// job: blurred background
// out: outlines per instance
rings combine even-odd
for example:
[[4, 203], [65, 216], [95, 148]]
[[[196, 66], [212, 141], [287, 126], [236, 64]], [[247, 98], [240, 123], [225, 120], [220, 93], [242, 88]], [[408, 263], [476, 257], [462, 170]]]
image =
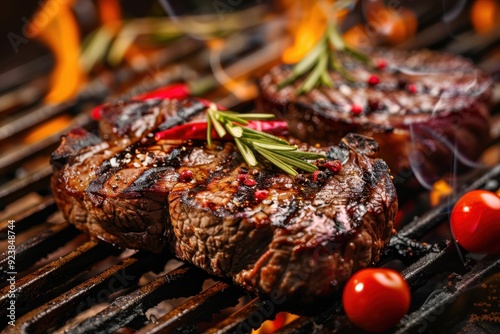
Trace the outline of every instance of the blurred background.
[[[15, 102], [25, 105], [43, 99], [48, 102], [61, 102], [73, 97], [90, 81], [127, 67], [136, 73], [146, 72], [193, 54], [203, 48], [227, 47], [235, 49], [255, 46], [286, 37], [283, 46], [294, 46], [293, 50], [281, 50], [275, 54], [269, 54], [268, 62], [281, 57], [288, 62], [294, 62], [310, 47], [321, 33], [325, 16], [324, 5], [329, 1], [253, 0], [182, 1], [156, 0], [135, 1], [129, 0], [27, 0], [20, 3], [5, 3], [0, 24], [2, 32], [0, 62], [0, 94], [21, 87], [24, 98], [19, 101], [9, 100], [10, 106], [2, 96], [0, 103], [1, 117], [6, 116], [5, 109], [15, 108]], [[499, 72], [500, 46], [500, 2], [495, 0], [423, 1], [401, 0], [365, 0], [355, 2], [343, 15], [342, 27], [349, 42], [358, 45], [386, 45], [407, 48], [429, 47], [461, 54], [470, 57], [490, 73]], [[193, 39], [197, 44], [177, 56], [171, 53], [179, 52], [179, 39]], [[227, 38], [242, 35], [240, 40]], [[247, 42], [246, 46], [236, 45]]]

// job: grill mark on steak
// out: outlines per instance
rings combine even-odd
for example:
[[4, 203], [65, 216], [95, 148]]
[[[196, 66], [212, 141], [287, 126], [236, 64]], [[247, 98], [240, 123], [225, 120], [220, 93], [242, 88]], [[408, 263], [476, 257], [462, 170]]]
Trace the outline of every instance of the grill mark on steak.
[[[99, 175], [96, 180], [92, 180], [86, 190], [87, 195], [88, 195], [90, 200], [95, 204], [99, 206], [102, 206], [104, 199], [100, 194], [102, 189], [114, 173], [114, 172], [118, 171], [118, 168], [114, 168], [112, 169], [106, 168], [107, 170]], [[103, 165], [110, 166], [109, 162], [105, 161]]]
[[201, 166], [193, 170], [193, 168], [188, 168], [196, 175], [205, 175], [201, 178], [197, 177], [196, 183], [189, 187], [188, 191], [184, 192], [180, 199], [181, 203], [184, 205], [195, 208], [200, 208], [204, 210], [210, 211], [212, 215], [222, 217], [235, 212], [238, 206], [237, 196], [236, 192], [232, 194], [232, 201], [235, 205], [233, 207], [229, 208], [223, 205], [218, 205], [207, 198], [206, 201], [199, 203], [194, 199], [201, 193], [207, 192], [207, 189], [216, 188], [229, 189], [230, 185], [226, 185], [227, 181], [223, 181], [224, 176], [236, 173], [235, 172], [242, 164], [243, 159], [234, 152], [226, 148], [223, 152], [227, 153], [227, 155], [222, 155], [217, 161], [217, 165], [213, 171], [210, 166]]
[[[294, 179], [278, 170], [264, 166], [248, 167], [232, 142], [214, 142], [213, 148], [207, 148], [202, 141], [151, 141], [149, 135], [158, 129], [156, 123], [138, 137], [129, 139], [127, 145], [120, 139], [113, 141], [98, 141], [83, 130], [69, 133], [55, 153], [52, 186], [56, 202], [67, 219], [93, 237], [126, 247], [143, 249], [157, 252], [168, 246], [181, 259], [186, 260], [212, 274], [231, 277], [233, 281], [251, 291], [264, 295], [278, 289], [287, 297], [287, 303], [313, 304], [329, 298], [354, 270], [377, 260], [380, 250], [389, 239], [397, 207], [396, 194], [384, 162], [371, 158], [378, 149], [374, 140], [358, 135], [348, 135], [337, 147], [317, 148], [298, 143], [300, 148], [307, 151], [326, 152], [328, 157], [341, 160], [344, 166], [335, 176], [326, 170], [326, 180], [314, 183], [312, 174], [301, 174], [301, 178]], [[96, 142], [90, 147], [65, 147], [78, 143], [71, 136]], [[180, 108], [182, 104], [165, 101], [161, 110]], [[267, 190], [267, 199], [255, 198], [256, 190]], [[64, 165], [58, 157], [65, 152], [73, 152]], [[245, 172], [256, 184], [245, 183], [239, 175]], [[179, 176], [189, 169], [193, 179], [183, 179]], [[315, 265], [304, 267], [310, 260]]]
[[175, 107], [171, 108], [171, 113], [164, 116], [164, 120], [159, 126], [158, 130], [162, 131], [178, 125], [182, 124], [196, 116], [202, 114], [204, 120], [204, 114], [201, 113], [206, 109], [204, 104], [198, 100], [192, 98], [188, 98], [182, 100], [177, 103]]
[[[102, 134], [106, 134], [106, 139], [115, 140], [120, 139], [125, 137], [132, 138], [140, 137], [148, 128], [152, 128], [157, 121], [159, 115], [162, 102], [161, 100], [154, 100], [140, 101], [130, 100], [128, 101], [118, 101], [111, 105], [107, 105], [102, 109], [101, 114], [100, 130]], [[117, 113], [114, 111], [118, 109], [122, 112]]]
[[137, 197], [141, 196], [141, 193], [145, 191], [151, 191], [154, 186], [161, 177], [162, 173], [172, 169], [172, 167], [152, 167], [154, 168], [146, 169], [136, 180], [132, 181], [134, 182], [122, 191], [129, 196], [133, 197]]

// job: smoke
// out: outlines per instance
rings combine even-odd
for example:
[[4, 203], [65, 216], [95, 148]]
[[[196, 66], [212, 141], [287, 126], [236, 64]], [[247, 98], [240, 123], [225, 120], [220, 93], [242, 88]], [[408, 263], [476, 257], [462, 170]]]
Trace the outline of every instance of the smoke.
[[442, 19], [445, 23], [449, 23], [451, 22], [459, 16], [463, 11], [468, 0], [464, 0], [452, 1], [451, 0], [452, 5], [449, 9], [445, 8], [447, 7], [446, 3], [451, 1], [449, 1], [444, 0], [442, 1], [443, 9], [443, 14]]

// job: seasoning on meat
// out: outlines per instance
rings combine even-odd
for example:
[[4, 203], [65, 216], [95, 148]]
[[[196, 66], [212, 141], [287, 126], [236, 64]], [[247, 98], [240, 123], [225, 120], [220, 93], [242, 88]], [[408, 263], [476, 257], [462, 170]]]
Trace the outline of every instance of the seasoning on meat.
[[158, 252], [168, 247], [181, 259], [189, 262], [212, 274], [231, 278], [236, 284], [261, 295], [268, 295], [277, 291], [285, 297], [288, 304], [310, 305], [330, 298], [353, 272], [377, 261], [381, 250], [390, 238], [397, 209], [397, 197], [386, 163], [374, 157], [378, 149], [377, 142], [364, 136], [349, 134], [336, 146], [320, 148], [299, 143], [300, 150], [325, 153], [326, 159], [314, 162], [322, 173], [300, 173], [294, 178], [278, 169], [262, 166], [248, 167], [232, 141], [214, 141], [210, 149], [203, 140], [155, 140], [154, 133], [180, 124], [199, 121], [205, 117], [205, 107], [194, 100], [118, 103], [103, 110], [99, 137], [80, 128], [66, 135], [52, 157], [54, 172], [51, 183], [55, 200], [67, 220], [96, 239], [125, 247]]
[[292, 74], [293, 67], [289, 65], [277, 65], [259, 80], [260, 92], [259, 109], [272, 112], [288, 122], [291, 135], [309, 144], [334, 145], [348, 133], [354, 132], [373, 137], [381, 146], [380, 157], [387, 162], [395, 178], [395, 184], [415, 180], [407, 176], [413, 172], [425, 182], [431, 183], [451, 169], [456, 160], [459, 168], [472, 164], [489, 141], [489, 126], [488, 117], [491, 106], [492, 81], [490, 77], [467, 60], [457, 56], [425, 50], [416, 51], [388, 50], [370, 51], [370, 57], [377, 66], [365, 64], [337, 50], [336, 56], [350, 76], [349, 80], [341, 73], [329, 69], [328, 75], [333, 83], [331, 87], [320, 86], [301, 94], [300, 88], [305, 79], [301, 77], [285, 86], [280, 85]]

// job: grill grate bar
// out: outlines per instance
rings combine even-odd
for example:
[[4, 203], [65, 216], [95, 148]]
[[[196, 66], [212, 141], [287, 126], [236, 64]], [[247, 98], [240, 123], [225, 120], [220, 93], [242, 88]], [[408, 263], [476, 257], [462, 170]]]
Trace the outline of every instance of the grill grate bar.
[[55, 105], [45, 105], [41, 107], [30, 110], [25, 110], [22, 116], [17, 115], [17, 119], [7, 119], [0, 124], [0, 141], [4, 140], [12, 136], [16, 135], [37, 125], [49, 119], [65, 112], [75, 106], [76, 101], [68, 101]]
[[[470, 24], [469, 16], [466, 10], [458, 13], [452, 22], [447, 21], [440, 15], [436, 16], [438, 20], [419, 31], [410, 39], [398, 45], [397, 48], [410, 49], [434, 48], [441, 49], [446, 45], [444, 45], [450, 38], [450, 34], [455, 33], [468, 27]], [[424, 16], [429, 15], [430, 12], [426, 12]], [[439, 10], [433, 13], [440, 13]], [[444, 12], [443, 15], [447, 15]]]
[[[64, 286], [75, 278], [75, 273], [80, 274], [91, 264], [112, 254], [117, 251], [112, 246], [94, 242], [88, 242], [63, 257], [51, 262], [43, 267], [26, 276], [21, 278], [16, 281], [16, 305], [25, 306], [17, 308], [16, 313], [19, 317], [27, 311], [27, 307], [31, 308], [36, 307], [46, 301], [50, 296], [60, 285]], [[9, 289], [9, 285], [0, 291], [0, 326], [6, 326], [6, 314], [9, 301], [8, 297]]]
[[403, 237], [397, 234], [392, 236], [386, 248], [382, 251], [381, 258], [378, 263], [380, 265], [396, 259], [400, 260], [407, 266], [422, 258], [426, 254], [439, 252], [443, 247], [439, 244], [435, 245], [425, 244]]
[[[8, 70], [0, 74], [0, 93], [2, 94], [0, 98], [6, 95], [14, 89], [18, 87], [24, 87], [37, 78], [44, 75], [53, 67], [53, 59], [52, 55], [42, 55], [26, 63], [20, 65], [16, 65]], [[5, 110], [0, 111], [0, 115], [4, 115]]]
[[[16, 262], [16, 271], [21, 272], [27, 269], [42, 258], [46, 256], [51, 252], [62, 246], [81, 233], [73, 226], [68, 223], [63, 223], [61, 224], [56, 224], [22, 243], [16, 246], [16, 254], [15, 258]], [[0, 267], [4, 267], [7, 268], [8, 257], [8, 253], [6, 252], [0, 254]], [[2, 270], [0, 277], [4, 280], [6, 274]], [[3, 281], [1, 286], [5, 285]]]
[[47, 332], [55, 326], [61, 325], [66, 321], [81, 312], [93, 306], [94, 304], [105, 301], [112, 294], [137, 283], [141, 276], [146, 272], [152, 270], [161, 270], [166, 261], [166, 257], [161, 254], [152, 255], [140, 252], [130, 257], [125, 258], [118, 263], [60, 295], [54, 299], [31, 311], [17, 321], [18, 327], [25, 332], [36, 333]]
[[444, 249], [437, 253], [432, 253], [428, 254], [401, 272], [402, 274], [410, 286], [412, 291], [414, 291], [426, 284], [427, 281], [438, 273], [451, 272], [459, 272], [463, 273], [467, 269], [461, 257], [458, 253], [458, 250], [453, 243], [449, 241]]
[[[432, 252], [422, 257], [416, 262], [401, 272], [403, 276], [410, 286], [413, 293], [426, 284], [428, 280], [436, 275], [436, 273], [457, 273], [464, 274], [468, 268], [464, 265], [460, 256], [457, 252], [457, 248], [450, 242], [443, 244], [439, 252]], [[339, 300], [335, 305], [314, 318], [301, 317], [295, 321], [281, 329], [278, 333], [304, 333], [312, 331], [314, 327], [323, 328], [328, 323], [335, 322], [336, 330], [348, 333], [351, 329], [351, 324], [346, 320], [345, 316], [341, 310]]]
[[[254, 298], [242, 308], [228, 317], [212, 328], [206, 331], [206, 334], [217, 334], [237, 332], [249, 332], [253, 327], [257, 327], [267, 318], [274, 316], [275, 313], [273, 309], [266, 313], [266, 316], [259, 310], [265, 307], [263, 302], [260, 302], [259, 298]], [[252, 319], [255, 315], [256, 319]]]
[[[64, 293], [58, 297], [43, 305], [34, 309], [16, 321], [16, 331], [35, 333], [41, 333], [48, 332], [51, 328], [62, 324], [69, 319], [92, 305], [89, 301], [94, 297], [101, 298], [105, 298], [105, 295], [114, 292], [114, 281], [118, 275], [128, 275], [131, 273], [125, 271], [136, 264], [138, 259], [131, 257], [123, 260], [122, 263], [115, 265], [102, 273]], [[9, 326], [10, 332], [14, 333], [14, 328]], [[101, 291], [104, 291], [104, 295], [100, 295]], [[9, 333], [9, 329], [5, 332]]]
[[67, 332], [71, 334], [102, 332], [113, 332], [123, 327], [127, 326], [130, 322], [139, 317], [144, 317], [144, 312], [151, 307], [166, 299], [191, 296], [200, 292], [202, 288], [202, 284], [207, 277], [200, 269], [185, 265], [184, 266], [156, 279], [148, 284], [138, 289], [127, 295], [119, 297], [108, 307], [93, 317], [86, 320]]
[[70, 125], [63, 129], [50, 135], [50, 136], [43, 139], [32, 144], [21, 146], [17, 149], [0, 156], [0, 173], [13, 170], [15, 168], [19, 167], [21, 163], [32, 157], [36, 154], [48, 150], [53, 149], [55, 145], [59, 142], [61, 136], [69, 132], [69, 130], [77, 126], [84, 127], [90, 125], [90, 118], [85, 112], [74, 117]]
[[53, 170], [51, 166], [45, 165], [40, 169], [33, 173], [20, 179], [15, 179], [3, 185], [0, 191], [0, 211], [7, 205], [14, 202], [32, 192], [44, 190], [48, 187]]
[[124, 67], [114, 71], [110, 76], [110, 72], [106, 72], [89, 83], [81, 90], [77, 97], [70, 101], [48, 106], [43, 105], [36, 107], [12, 120], [0, 123], [0, 141], [27, 129], [66, 111], [68, 109], [74, 107], [78, 104], [93, 101], [99, 103], [122, 85], [126, 84], [133, 80], [144, 72], [149, 68], [156, 68], [163, 66], [187, 56], [194, 52], [202, 49], [202, 44], [198, 41], [187, 38], [181, 38], [177, 41], [173, 42], [171, 46], [166, 48], [154, 57], [149, 57], [149, 63], [138, 69], [131, 67]]
[[[190, 299], [186, 302], [173, 310], [153, 323], [149, 324], [137, 332], [137, 334], [143, 334], [164, 333], [174, 331], [172, 330], [182, 331], [182, 327], [186, 326], [187, 322], [192, 323], [200, 321], [204, 319], [208, 320], [216, 313], [227, 307], [233, 306], [237, 304], [239, 298], [245, 294], [242, 290], [230, 284], [222, 282], [218, 283]], [[186, 327], [186, 331], [190, 330]]]
[[441, 314], [446, 306], [451, 304], [457, 298], [468, 289], [480, 283], [482, 278], [500, 271], [500, 258], [497, 256], [484, 259], [477, 264], [455, 284], [454, 288], [450, 290], [444, 290], [440, 293], [436, 295], [416, 311], [406, 317], [402, 320], [396, 333], [404, 333], [421, 332], [426, 329], [427, 325], [435, 320], [439, 314]]
[[[351, 333], [350, 324], [346, 319], [345, 315], [342, 313], [341, 298], [339, 295], [333, 305], [317, 315], [313, 317], [302, 316], [275, 332], [275, 334], [310, 333], [317, 333], [322, 331], [328, 333], [333, 331], [341, 333]], [[329, 323], [328, 327], [324, 326]], [[346, 328], [348, 328], [347, 332], [346, 332]]]
[[15, 227], [16, 235], [35, 225], [42, 223], [48, 216], [57, 211], [57, 207], [54, 201], [53, 197], [49, 196], [41, 202], [30, 208], [12, 217], [7, 220], [0, 222], [0, 240], [3, 240], [7, 238], [9, 220], [13, 220], [16, 222]]

